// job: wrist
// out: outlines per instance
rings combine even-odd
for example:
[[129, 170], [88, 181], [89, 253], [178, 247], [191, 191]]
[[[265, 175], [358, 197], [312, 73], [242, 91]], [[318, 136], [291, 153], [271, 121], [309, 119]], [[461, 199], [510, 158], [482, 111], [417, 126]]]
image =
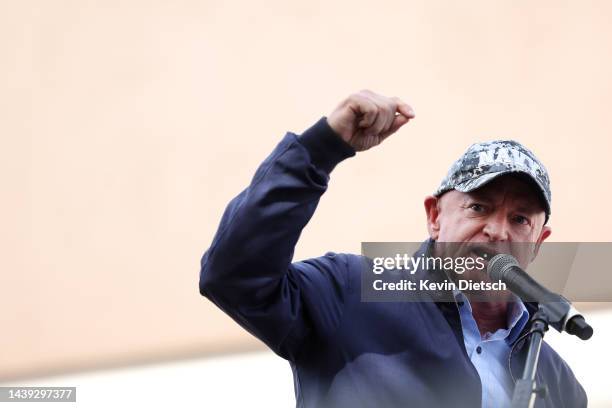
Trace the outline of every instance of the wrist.
[[342, 139], [340, 135], [330, 126], [326, 116], [324, 116], [312, 126], [303, 132], [298, 138], [299, 142], [308, 150], [313, 164], [318, 168], [330, 173], [337, 164], [347, 158], [354, 156], [356, 153], [355, 149]]

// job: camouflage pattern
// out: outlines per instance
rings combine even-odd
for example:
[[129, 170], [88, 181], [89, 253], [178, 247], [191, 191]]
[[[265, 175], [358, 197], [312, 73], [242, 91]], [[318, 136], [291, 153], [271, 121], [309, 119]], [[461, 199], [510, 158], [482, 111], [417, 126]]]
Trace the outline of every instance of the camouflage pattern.
[[546, 220], [547, 222], [551, 211], [551, 199], [550, 182], [547, 170], [532, 152], [514, 140], [496, 140], [487, 142], [472, 144], [462, 156], [453, 164], [439, 187], [435, 192], [433, 196], [439, 196], [445, 192], [453, 189], [463, 192], [470, 192], [484, 185], [499, 176], [510, 173], [521, 173], [527, 175], [539, 188], [546, 207]]

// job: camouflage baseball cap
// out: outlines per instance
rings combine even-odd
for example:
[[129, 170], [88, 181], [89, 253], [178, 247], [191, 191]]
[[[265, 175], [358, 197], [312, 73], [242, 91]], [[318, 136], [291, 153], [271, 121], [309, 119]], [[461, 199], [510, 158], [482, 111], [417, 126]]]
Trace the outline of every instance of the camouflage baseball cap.
[[535, 183], [545, 205], [546, 223], [549, 218], [551, 210], [551, 199], [550, 182], [547, 170], [532, 152], [514, 140], [497, 140], [472, 144], [467, 150], [452, 166], [433, 196], [437, 196], [454, 189], [463, 192], [470, 192], [505, 174], [514, 173], [525, 175], [527, 179]]

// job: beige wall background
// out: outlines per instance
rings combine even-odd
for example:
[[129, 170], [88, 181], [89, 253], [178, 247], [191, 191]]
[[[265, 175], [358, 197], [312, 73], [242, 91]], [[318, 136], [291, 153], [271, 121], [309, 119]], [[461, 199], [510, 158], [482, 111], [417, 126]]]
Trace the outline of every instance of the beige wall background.
[[198, 293], [199, 262], [214, 233], [226, 203], [248, 184], [254, 170], [287, 131], [300, 132], [331, 111], [344, 96], [363, 88], [406, 99], [415, 109], [418, 118], [378, 148], [343, 163], [333, 173], [330, 187], [297, 247], [296, 260], [333, 250], [358, 252], [362, 241], [414, 241], [426, 238], [422, 198], [434, 190], [452, 161], [472, 142], [496, 138], [515, 138], [535, 151], [551, 172], [553, 194], [552, 239], [559, 241], [611, 241], [612, 221], [606, 214], [610, 201], [612, 76], [612, 3], [605, 1], [378, 1], [239, 2], [235, 1], [27, 1], [0, 1], [0, 155], [2, 265], [0, 275], [0, 379], [28, 378], [48, 373], [263, 347]]

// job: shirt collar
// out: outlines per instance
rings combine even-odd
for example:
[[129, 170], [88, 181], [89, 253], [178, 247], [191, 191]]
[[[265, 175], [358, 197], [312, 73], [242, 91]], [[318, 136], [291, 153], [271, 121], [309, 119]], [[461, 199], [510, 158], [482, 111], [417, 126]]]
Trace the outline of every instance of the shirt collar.
[[[512, 293], [509, 303], [509, 311], [507, 315], [507, 327], [508, 333], [505, 340], [510, 344], [514, 343], [526, 325], [529, 319], [529, 313], [525, 305], [519, 297]], [[472, 308], [469, 300], [462, 291], [455, 289], [453, 291], [453, 295], [457, 303], [462, 302], [467, 306], [470, 314], [472, 314]]]

